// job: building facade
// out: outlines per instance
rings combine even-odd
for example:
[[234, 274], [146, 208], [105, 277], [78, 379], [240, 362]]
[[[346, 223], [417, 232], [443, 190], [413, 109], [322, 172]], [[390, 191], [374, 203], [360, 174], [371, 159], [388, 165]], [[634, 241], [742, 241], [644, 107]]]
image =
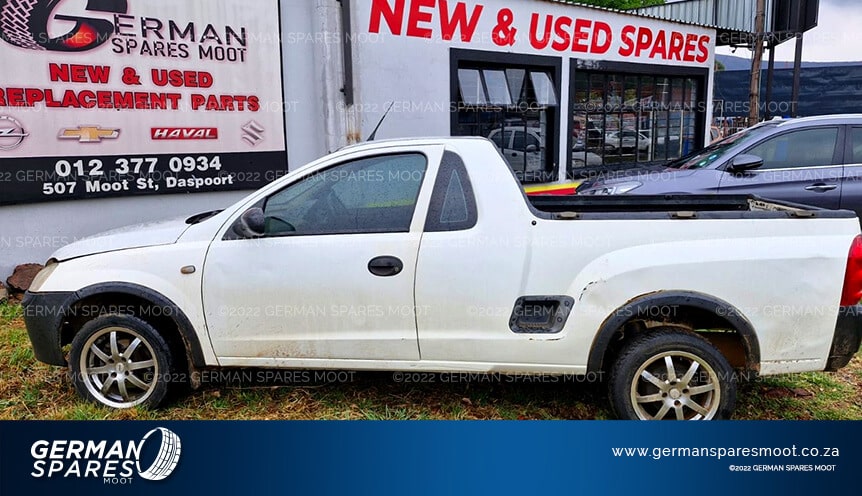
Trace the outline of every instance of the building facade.
[[707, 27], [546, 0], [320, 0], [306, 1], [278, 0], [113, 0], [100, 2], [0, 1], [0, 60], [13, 69], [0, 73], [0, 276], [19, 263], [45, 260], [58, 246], [113, 227], [222, 208], [245, 194], [326, 153], [367, 138], [378, 126], [377, 139], [437, 135], [481, 136], [492, 139], [523, 183], [550, 182], [622, 162], [651, 162], [677, 157], [702, 146], [708, 140], [716, 31]]

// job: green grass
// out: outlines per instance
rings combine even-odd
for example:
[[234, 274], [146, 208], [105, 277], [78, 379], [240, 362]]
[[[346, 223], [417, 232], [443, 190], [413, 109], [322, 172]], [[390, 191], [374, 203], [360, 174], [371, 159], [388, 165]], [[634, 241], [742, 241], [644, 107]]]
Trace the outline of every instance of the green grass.
[[[438, 377], [432, 382], [413, 384], [394, 382], [390, 373], [357, 373], [346, 383], [301, 386], [241, 388], [230, 385], [212, 386], [191, 393], [156, 411], [140, 409], [114, 411], [79, 400], [64, 370], [38, 363], [34, 358], [24, 327], [19, 306], [0, 304], [0, 419], [57, 419], [80, 420], [115, 419], [162, 420], [229, 419], [400, 420], [447, 419], [456, 420], [495, 419], [513, 420], [570, 419], [606, 419], [611, 417], [602, 388], [575, 382], [535, 383], [503, 379], [496, 381], [464, 382]], [[741, 385], [735, 419], [862, 419], [862, 359], [858, 355], [851, 366], [835, 374], [813, 373], [767, 378]]]

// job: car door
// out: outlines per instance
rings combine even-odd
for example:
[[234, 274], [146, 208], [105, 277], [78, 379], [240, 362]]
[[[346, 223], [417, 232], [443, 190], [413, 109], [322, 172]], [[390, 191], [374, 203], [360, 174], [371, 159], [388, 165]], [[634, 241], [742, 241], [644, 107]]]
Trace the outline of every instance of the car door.
[[[548, 289], [526, 286], [533, 250], [534, 218], [519, 187], [508, 172], [494, 167], [483, 169], [481, 174], [468, 173], [465, 163], [481, 163], [485, 158], [480, 155], [460, 155], [448, 150], [440, 168], [429, 210], [417, 267], [416, 298], [420, 347], [423, 361], [450, 363], [458, 362], [513, 363], [567, 363], [560, 356], [565, 347], [558, 336], [515, 333], [511, 328], [510, 319], [518, 299]], [[514, 201], [499, 201], [510, 197]]]
[[862, 219], [862, 125], [848, 127], [848, 139], [846, 139], [844, 176], [841, 193], [841, 208], [855, 211]]
[[621, 143], [620, 147], [624, 150], [628, 151], [633, 150], [636, 146], [636, 133], [629, 131], [621, 131]]
[[530, 131], [526, 132], [519, 130], [515, 132], [513, 146], [523, 158], [524, 164], [524, 172], [531, 175], [529, 177], [535, 177], [545, 169], [544, 162], [542, 141], [539, 137], [537, 133]]
[[293, 359], [415, 360], [419, 358], [414, 307], [415, 269], [421, 235], [421, 220], [425, 213], [416, 209], [429, 165], [439, 162], [440, 151], [433, 147], [346, 160], [335, 166], [310, 175], [266, 196], [254, 205], [263, 209], [267, 233], [260, 239], [242, 239], [229, 228], [224, 238], [213, 241], [204, 266], [203, 296], [206, 319], [214, 350], [222, 365], [279, 365], [278, 360]]
[[841, 198], [843, 170], [842, 159], [843, 151], [839, 145], [842, 141], [843, 126], [824, 126], [790, 131], [769, 137], [741, 153], [759, 156], [765, 161], [762, 167], [742, 173], [724, 172], [721, 177], [720, 194], [753, 194], [769, 199], [792, 202], [829, 209], [839, 209]]
[[506, 134], [506, 146], [503, 152], [504, 157], [510, 166], [516, 173], [523, 174], [526, 170], [526, 164], [524, 152], [525, 135], [523, 130], [513, 130], [509, 129]]

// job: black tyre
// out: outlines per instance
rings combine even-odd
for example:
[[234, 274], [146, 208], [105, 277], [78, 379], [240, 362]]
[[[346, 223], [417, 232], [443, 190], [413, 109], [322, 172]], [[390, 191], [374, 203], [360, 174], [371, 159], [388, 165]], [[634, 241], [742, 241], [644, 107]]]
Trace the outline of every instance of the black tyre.
[[736, 382], [733, 369], [718, 349], [699, 335], [681, 330], [664, 328], [653, 330], [633, 339], [623, 347], [612, 368], [609, 383], [609, 394], [611, 406], [618, 418], [632, 420], [710, 420], [727, 419], [732, 415], [736, 398]]
[[123, 315], [106, 315], [93, 320], [84, 325], [73, 340], [69, 362], [73, 381], [78, 392], [85, 399], [113, 408], [122, 409], [140, 406], [154, 409], [165, 399], [169, 389], [169, 380], [174, 370], [173, 358], [168, 343], [150, 324], [135, 317]]

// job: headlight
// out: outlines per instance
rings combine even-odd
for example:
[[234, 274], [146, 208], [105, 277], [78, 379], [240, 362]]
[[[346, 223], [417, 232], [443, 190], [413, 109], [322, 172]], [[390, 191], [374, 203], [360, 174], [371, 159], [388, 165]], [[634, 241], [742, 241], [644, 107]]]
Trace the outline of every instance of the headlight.
[[35, 293], [39, 292], [41, 288], [50, 276], [59, 265], [60, 264], [53, 260], [49, 261], [47, 266], [37, 274], [30, 286], [29, 291]]
[[579, 195], [620, 195], [628, 193], [644, 185], [640, 182], [627, 182], [623, 183], [594, 187], [582, 192], [578, 192]]

